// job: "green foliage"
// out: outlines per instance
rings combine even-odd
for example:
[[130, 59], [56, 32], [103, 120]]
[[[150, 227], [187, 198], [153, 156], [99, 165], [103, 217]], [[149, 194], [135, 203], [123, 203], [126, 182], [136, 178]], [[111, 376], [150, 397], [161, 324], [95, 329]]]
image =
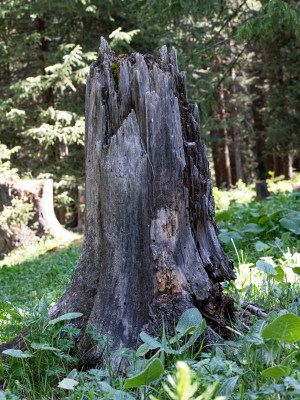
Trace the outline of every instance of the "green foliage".
[[158, 358], [155, 358], [148, 363], [147, 363], [145, 367], [141, 372], [125, 381], [125, 388], [137, 388], [143, 386], [147, 386], [151, 383], [159, 378], [164, 371], [164, 368], [161, 362]]
[[[85, 83], [89, 70], [89, 66], [97, 57], [96, 51], [101, 33], [107, 37], [111, 34], [112, 46], [118, 51], [124, 49], [131, 51], [130, 43], [140, 30], [131, 28], [127, 32], [115, 26], [131, 25], [136, 20], [132, 15], [130, 24], [127, 17], [119, 8], [123, 1], [115, 1], [108, 3], [101, 0], [77, 1], [72, 0], [62, 3], [58, 0], [25, 2], [21, 0], [5, 1], [0, 4], [0, 19], [1, 23], [0, 36], [0, 63], [1, 69], [0, 80], [2, 99], [0, 110], [0, 125], [1, 147], [0, 174], [12, 169], [19, 171], [20, 175], [32, 178], [41, 178], [46, 176], [55, 180], [55, 202], [58, 207], [67, 207], [67, 221], [73, 220], [77, 205], [77, 186], [84, 182], [84, 119]], [[64, 176], [72, 177], [72, 184], [68, 180], [63, 188], [59, 181], [65, 181]], [[14, 153], [10, 162], [4, 147]], [[4, 156], [8, 161], [3, 164]]]
[[29, 220], [33, 217], [34, 213], [32, 204], [21, 202], [23, 201], [17, 198], [13, 198], [11, 206], [6, 206], [0, 215], [0, 226], [6, 231], [11, 234], [18, 228], [19, 228], [23, 225], [27, 225]]
[[262, 337], [268, 339], [277, 340], [281, 342], [294, 343], [300, 340], [300, 318], [293, 314], [285, 314], [280, 316], [276, 319], [264, 329], [262, 333]]
[[252, 38], [256, 40], [272, 41], [278, 37], [284, 30], [286, 35], [294, 36], [299, 43], [300, 39], [300, 20], [297, 3], [293, 2], [288, 3], [281, 0], [270, 0], [258, 10], [254, 10], [257, 12], [238, 30], [239, 35], [245, 38]]
[[[29, 326], [29, 336], [27, 339], [27, 351], [10, 349], [4, 351], [3, 353], [7, 358], [7, 367], [9, 374], [7, 383], [9, 388], [19, 394], [25, 393], [27, 397], [33, 398], [37, 395], [36, 390], [36, 385], [39, 385], [39, 393], [42, 397], [56, 381], [70, 366], [77, 362], [77, 359], [71, 355], [71, 351], [74, 347], [75, 342], [75, 338], [79, 335], [80, 331], [70, 324], [64, 326], [64, 319], [55, 324], [50, 324], [48, 317], [48, 307], [43, 296], [38, 305], [38, 314], [34, 317]], [[52, 344], [47, 343], [48, 339]]]
[[[285, 308], [294, 313], [299, 312], [300, 303], [298, 294], [299, 290], [298, 268], [299, 260], [298, 251], [300, 244], [297, 230], [292, 228], [294, 219], [296, 219], [299, 211], [299, 202], [294, 194], [287, 191], [283, 195], [282, 191], [262, 202], [248, 202], [244, 205], [237, 204], [235, 200], [231, 201], [231, 205], [226, 211], [226, 215], [222, 211], [218, 220], [221, 230], [219, 238], [229, 256], [236, 260], [238, 278], [234, 285], [225, 283], [224, 287], [236, 296], [255, 303], [268, 310], [281, 308]], [[281, 188], [286, 189], [292, 186], [285, 186], [284, 182], [273, 183], [272, 189]], [[234, 189], [235, 194], [228, 192], [228, 196], [239, 198], [239, 191]], [[285, 224], [280, 223], [284, 218]]]
[[120, 27], [115, 30], [109, 35], [109, 39], [112, 39], [110, 43], [110, 44], [116, 51], [121, 50], [125, 47], [128, 52], [132, 51], [132, 47], [130, 45], [135, 35], [137, 35], [140, 31], [140, 29], [135, 29], [131, 31], [127, 32], [123, 32], [121, 27]]
[[20, 150], [20, 147], [15, 147], [11, 149], [10, 149], [5, 145], [0, 143], [0, 175], [4, 176], [6, 179], [17, 178], [17, 170], [16, 168], [12, 168], [11, 161], [11, 156], [15, 153]]

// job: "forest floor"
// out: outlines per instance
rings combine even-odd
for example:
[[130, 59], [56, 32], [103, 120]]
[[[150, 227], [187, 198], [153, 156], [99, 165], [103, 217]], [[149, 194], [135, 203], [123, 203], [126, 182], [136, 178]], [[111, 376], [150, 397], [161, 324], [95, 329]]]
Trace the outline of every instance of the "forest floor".
[[58, 242], [48, 239], [31, 248], [15, 250], [0, 261], [0, 344], [10, 340], [26, 326], [30, 331], [27, 350], [6, 350], [6, 355], [0, 359], [0, 384], [5, 391], [0, 393], [0, 399], [113, 399], [117, 400], [150, 399], [200, 400], [219, 399], [245, 400], [266, 399], [300, 399], [300, 317], [300, 195], [300, 174], [291, 182], [280, 180], [269, 180], [268, 185], [271, 194], [265, 201], [255, 202], [254, 186], [238, 183], [236, 188], [226, 191], [214, 189], [216, 205], [216, 218], [220, 228], [219, 239], [228, 255], [234, 260], [237, 281], [223, 283], [224, 291], [236, 299], [236, 317], [229, 328], [235, 339], [211, 348], [204, 345], [202, 333], [205, 327], [205, 321], [196, 309], [188, 310], [177, 324], [175, 337], [169, 337], [163, 330], [155, 339], [145, 334], [140, 335], [143, 343], [134, 355], [126, 348], [116, 352], [121, 361], [129, 365], [124, 376], [109, 367], [109, 359], [111, 355], [109, 338], [97, 335], [91, 326], [90, 333], [99, 345], [104, 345], [107, 369], [80, 371], [74, 348], [77, 336], [81, 333], [67, 321], [77, 315], [67, 314], [56, 320], [49, 321], [47, 310], [65, 290], [73, 273], [80, 253], [82, 236], [75, 235], [66, 242]]

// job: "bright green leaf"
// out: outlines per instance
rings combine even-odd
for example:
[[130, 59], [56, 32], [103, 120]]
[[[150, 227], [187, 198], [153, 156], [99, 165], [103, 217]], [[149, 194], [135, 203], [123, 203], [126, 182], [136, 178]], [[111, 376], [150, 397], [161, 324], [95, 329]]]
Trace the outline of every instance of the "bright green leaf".
[[279, 366], [271, 367], [266, 369], [262, 372], [262, 376], [271, 377], [269, 378], [277, 379], [275, 380], [282, 378], [280, 377], [288, 376], [290, 372], [290, 368], [283, 366], [277, 365]]
[[239, 378], [238, 374], [237, 376], [231, 377], [225, 380], [218, 392], [218, 395], [226, 396], [227, 399], [231, 398], [231, 394], [232, 394]]
[[75, 319], [80, 317], [84, 314], [80, 313], [77, 313], [76, 312], [72, 313], [68, 313], [63, 315], [59, 317], [49, 321], [49, 324], [53, 325], [61, 321], [63, 321]]
[[45, 343], [38, 343], [32, 342], [31, 345], [32, 348], [36, 350], [44, 350], [55, 351], [59, 351], [61, 350], [50, 346], [49, 344]]
[[243, 239], [241, 235], [238, 232], [232, 231], [228, 232], [223, 232], [218, 235], [218, 238], [222, 243], [227, 244], [231, 243], [231, 239], [235, 242], [237, 242]]
[[69, 390], [74, 390], [75, 386], [76, 386], [80, 383], [79, 382], [73, 379], [68, 378], [64, 378], [63, 380], [59, 382], [58, 387], [62, 389]]
[[185, 335], [192, 331], [197, 327], [201, 325], [203, 320], [202, 316], [200, 312], [197, 308], [191, 308], [187, 310], [186, 310], [181, 316], [176, 327], [176, 331], [184, 335]]
[[150, 349], [149, 345], [146, 343], [144, 343], [140, 346], [139, 347], [136, 352], [136, 356], [139, 357], [143, 357]]
[[28, 358], [33, 357], [33, 354], [26, 352], [21, 351], [23, 350], [11, 349], [7, 349], [2, 352], [2, 354], [8, 355], [15, 358]]
[[266, 326], [262, 333], [262, 338], [276, 340], [283, 342], [294, 343], [300, 339], [300, 318], [293, 314], [284, 314], [276, 319], [270, 324]]
[[279, 220], [280, 225], [284, 228], [290, 231], [295, 234], [300, 235], [300, 217], [296, 217], [298, 218], [289, 219], [291, 218], [283, 218]]
[[260, 241], [256, 241], [254, 244], [255, 248], [255, 250], [261, 252], [269, 249], [270, 247], [270, 246]]
[[221, 221], [222, 220], [230, 220], [230, 215], [228, 211], [222, 211], [224, 212], [217, 213], [215, 218], [217, 222]]
[[141, 332], [140, 335], [141, 340], [149, 346], [149, 349], [154, 349], [159, 348], [163, 345], [160, 342], [146, 333], [145, 332]]
[[284, 280], [284, 276], [285, 276], [284, 272], [282, 268], [278, 266], [279, 267], [275, 267], [275, 269], [277, 273], [276, 277], [275, 275], [274, 278], [277, 282], [282, 282]]
[[142, 372], [135, 376], [126, 380], [125, 383], [125, 388], [137, 388], [145, 385], [149, 385], [152, 382], [159, 378], [164, 371], [164, 368], [161, 362], [158, 358], [156, 358], [150, 362]]
[[247, 233], [252, 233], [257, 234], [262, 232], [266, 229], [265, 228], [257, 224], [253, 223], [248, 223], [250, 224], [246, 224], [244, 228], [243, 227], [242, 232]]

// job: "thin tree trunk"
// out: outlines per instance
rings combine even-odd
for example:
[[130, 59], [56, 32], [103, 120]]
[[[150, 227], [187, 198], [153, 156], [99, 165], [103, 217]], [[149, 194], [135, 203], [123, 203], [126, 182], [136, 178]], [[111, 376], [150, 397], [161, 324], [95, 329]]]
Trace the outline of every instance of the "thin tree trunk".
[[[230, 163], [229, 142], [227, 128], [225, 127], [223, 128], [224, 138], [224, 148], [225, 164], [226, 182], [228, 186], [232, 186], [231, 163], [230, 165]], [[226, 109], [224, 95], [224, 86], [221, 82], [220, 89], [221, 113], [221, 121], [226, 122]]]
[[[178, 71], [176, 52], [173, 48], [169, 55], [165, 46], [160, 50], [157, 59], [150, 55], [133, 54], [127, 58], [117, 59], [105, 40], [101, 38], [98, 60], [92, 65], [87, 82], [86, 107], [86, 192], [85, 237], [82, 253], [74, 276], [66, 291], [52, 310], [51, 315], [74, 311], [83, 313], [83, 317], [75, 321], [84, 330], [91, 323], [99, 333], [108, 335], [114, 342], [115, 349], [121, 346], [131, 347], [137, 344], [138, 336], [149, 318], [149, 306], [158, 315], [162, 315], [173, 322], [187, 308], [196, 305], [213, 326], [225, 326], [233, 305], [232, 301], [223, 296], [220, 282], [235, 278], [231, 262], [222, 249], [217, 239], [217, 227], [214, 216], [214, 202], [205, 146], [200, 143], [198, 107], [187, 102], [184, 73]], [[100, 347], [94, 346], [86, 333], [81, 344], [81, 349], [84, 355], [82, 361], [90, 364], [99, 362]], [[118, 70], [118, 84], [114, 79], [111, 69]]]
[[[236, 181], [241, 180], [243, 180], [242, 159], [241, 158], [240, 135], [240, 127], [238, 123], [239, 122], [235, 122], [233, 126], [233, 137], [234, 149], [235, 171], [235, 175]], [[236, 73], [235, 68], [232, 68], [232, 82], [233, 80], [232, 90], [233, 96], [236, 96]], [[232, 118], [237, 118], [238, 113], [236, 105], [234, 104], [232, 112]]]
[[290, 180], [292, 179], [293, 175], [293, 155], [289, 152], [286, 158], [285, 169], [285, 179]]
[[211, 141], [212, 145], [212, 154], [214, 166], [215, 178], [215, 186], [220, 187], [224, 184], [226, 184], [226, 179], [225, 158], [224, 143], [223, 130], [219, 129], [212, 129], [210, 132]]

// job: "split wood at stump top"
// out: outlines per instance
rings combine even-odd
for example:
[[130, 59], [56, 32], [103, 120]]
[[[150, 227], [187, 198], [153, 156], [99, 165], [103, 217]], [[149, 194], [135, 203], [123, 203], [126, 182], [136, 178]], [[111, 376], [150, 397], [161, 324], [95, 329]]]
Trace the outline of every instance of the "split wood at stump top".
[[[210, 317], [221, 324], [226, 318], [227, 306], [219, 283], [234, 278], [232, 264], [222, 249], [217, 239], [217, 228], [214, 216], [214, 203], [209, 168], [205, 148], [200, 142], [199, 116], [197, 106], [187, 103], [184, 73], [178, 71], [176, 52], [173, 48], [168, 55], [165, 45], [159, 52], [157, 60], [151, 55], [133, 54], [126, 58], [117, 59], [105, 40], [101, 38], [98, 60], [91, 67], [86, 89], [86, 194], [85, 239], [81, 256], [74, 276], [70, 285], [52, 312], [57, 315], [67, 310], [84, 313], [80, 322], [82, 329], [89, 322], [101, 333], [106, 334], [114, 340], [115, 347], [136, 345], [138, 335], [148, 320], [150, 307], [156, 311], [163, 310], [175, 319], [187, 308], [196, 304], [206, 317]], [[101, 349], [95, 348], [90, 351], [87, 336], [85, 342], [86, 358], [97, 358]]]

